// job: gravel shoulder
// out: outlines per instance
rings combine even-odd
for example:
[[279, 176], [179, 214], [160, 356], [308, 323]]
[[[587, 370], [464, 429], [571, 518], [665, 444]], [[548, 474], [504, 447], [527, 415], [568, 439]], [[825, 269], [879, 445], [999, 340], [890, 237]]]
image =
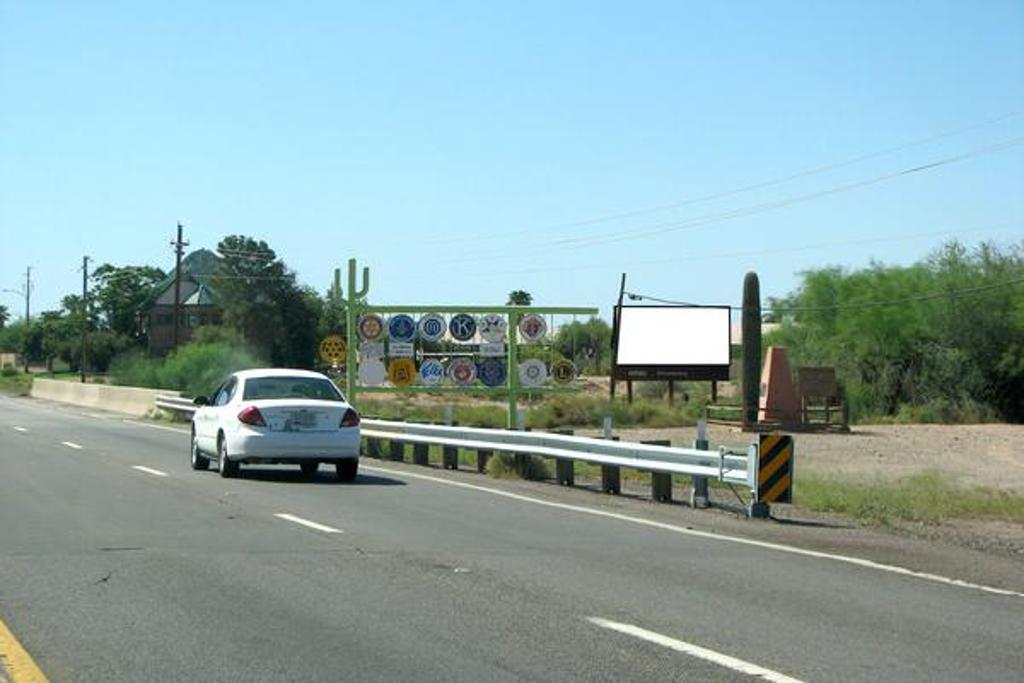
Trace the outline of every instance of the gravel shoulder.
[[[856, 426], [850, 434], [795, 433], [796, 467], [834, 476], [890, 480], [904, 477], [930, 469], [937, 469], [965, 486], [977, 485], [1024, 495], [1024, 425], [984, 424], [980, 425], [874, 425]], [[624, 440], [672, 439], [673, 445], [687, 445], [695, 438], [696, 428], [688, 427], [667, 429], [618, 429], [614, 432]], [[710, 425], [709, 440], [713, 446], [747, 447], [754, 435], [732, 427]], [[577, 433], [596, 435], [600, 432], [582, 430]]]
[[[795, 434], [796, 476], [802, 471], [844, 479], [893, 481], [929, 470], [938, 470], [960, 485], [967, 487], [979, 486], [1024, 496], [1024, 425], [984, 424], [980, 425], [857, 425], [850, 434]], [[1010, 521], [982, 519], [956, 519], [940, 524], [900, 523], [890, 528], [876, 530], [875, 535], [886, 534], [898, 539], [922, 541], [941, 547], [961, 548], [1024, 563], [1024, 525]], [[773, 515], [780, 520], [797, 524], [856, 525], [840, 515], [816, 512], [800, 508], [798, 499], [795, 506], [773, 505]], [[622, 429], [614, 432], [625, 440], [670, 439], [674, 445], [688, 445], [695, 437], [695, 427], [670, 429]], [[712, 425], [708, 428], [711, 446], [746, 447], [754, 436], [731, 427]], [[597, 436], [596, 430], [577, 432]]]

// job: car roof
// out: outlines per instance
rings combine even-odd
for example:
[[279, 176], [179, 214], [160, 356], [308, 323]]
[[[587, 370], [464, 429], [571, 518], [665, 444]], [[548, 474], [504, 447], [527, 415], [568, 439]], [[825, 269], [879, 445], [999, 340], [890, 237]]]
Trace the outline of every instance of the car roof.
[[321, 379], [329, 379], [321, 373], [300, 369], [272, 368], [264, 368], [262, 369], [252, 369], [236, 372], [235, 376], [243, 380], [252, 378], [271, 377], [305, 377]]

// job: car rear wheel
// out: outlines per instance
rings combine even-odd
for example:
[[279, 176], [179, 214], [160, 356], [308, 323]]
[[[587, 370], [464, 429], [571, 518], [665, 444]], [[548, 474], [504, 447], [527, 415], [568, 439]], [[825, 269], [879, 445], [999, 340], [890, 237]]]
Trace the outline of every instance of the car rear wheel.
[[353, 459], [351, 460], [347, 460], [336, 463], [336, 470], [337, 478], [342, 481], [352, 481], [356, 479], [358, 468], [358, 460]]
[[191, 466], [193, 470], [207, 470], [210, 463], [210, 459], [202, 455], [199, 449], [196, 435], [193, 430], [191, 437]]
[[226, 478], [237, 477], [239, 470], [239, 466], [238, 462], [232, 461], [228, 458], [226, 443], [226, 439], [222, 436], [218, 441], [218, 469], [221, 477]]
[[314, 475], [317, 471], [319, 466], [319, 462], [301, 462], [300, 467], [302, 475], [306, 477], [310, 477]]

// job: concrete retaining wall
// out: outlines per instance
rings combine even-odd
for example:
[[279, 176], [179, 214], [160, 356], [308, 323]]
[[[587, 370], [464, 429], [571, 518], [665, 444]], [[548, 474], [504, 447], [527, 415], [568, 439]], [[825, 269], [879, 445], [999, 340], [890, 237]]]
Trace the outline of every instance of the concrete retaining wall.
[[56, 380], [35, 378], [30, 394], [33, 397], [128, 414], [136, 416], [144, 416], [154, 409], [155, 396], [160, 395], [178, 396], [179, 392], [97, 384], [85, 384], [75, 381]]

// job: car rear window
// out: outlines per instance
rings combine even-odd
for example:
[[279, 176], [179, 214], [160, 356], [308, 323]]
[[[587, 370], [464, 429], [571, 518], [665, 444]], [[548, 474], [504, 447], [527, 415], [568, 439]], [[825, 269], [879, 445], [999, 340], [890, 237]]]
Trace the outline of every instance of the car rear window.
[[335, 401], [342, 401], [343, 397], [333, 383], [325, 379], [306, 377], [275, 376], [250, 378], [245, 381], [243, 400], [278, 399], [296, 398]]

